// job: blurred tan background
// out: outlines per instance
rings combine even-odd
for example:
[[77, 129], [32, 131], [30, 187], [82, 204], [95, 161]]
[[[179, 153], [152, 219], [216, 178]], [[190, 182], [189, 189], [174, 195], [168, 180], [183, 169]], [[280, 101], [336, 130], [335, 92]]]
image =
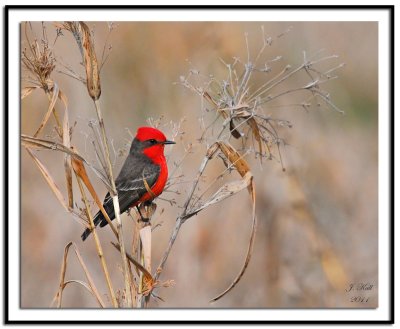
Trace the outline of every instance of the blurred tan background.
[[[266, 35], [277, 36], [292, 26], [291, 32], [275, 41], [266, 53], [271, 59], [282, 54], [284, 64], [299, 65], [303, 59], [303, 50], [310, 54], [325, 48], [324, 55], [337, 54], [339, 58], [331, 67], [345, 61], [346, 66], [338, 71], [339, 78], [325, 85], [336, 105], [345, 111], [344, 116], [324, 106], [312, 108], [307, 112], [300, 108], [265, 109], [267, 113], [292, 122], [294, 128], [283, 130], [282, 135], [289, 144], [281, 150], [286, 172], [282, 172], [280, 163], [276, 160], [265, 160], [262, 169], [257, 160], [251, 162], [256, 181], [258, 226], [252, 260], [242, 280], [227, 296], [212, 305], [208, 301], [226, 288], [240, 269], [246, 252], [250, 230], [250, 203], [245, 191], [221, 203], [207, 209], [184, 224], [160, 280], [172, 279], [176, 283], [171, 287], [158, 289], [156, 293], [166, 302], [152, 301], [150, 307], [306, 308], [346, 307], [376, 307], [378, 303], [378, 199], [377, 182], [378, 150], [377, 139], [378, 103], [377, 24], [358, 22], [271, 22], [233, 23], [206, 22], [202, 23], [117, 23], [108, 39], [112, 49], [101, 73], [102, 92], [101, 103], [107, 130], [118, 153], [130, 139], [127, 128], [134, 134], [138, 126], [146, 125], [149, 117], [156, 119], [162, 116], [166, 134], [170, 133], [168, 122], [186, 119], [183, 125], [185, 144], [201, 136], [198, 124], [201, 106], [200, 98], [181, 86], [172, 84], [194, 67], [205, 74], [220, 72], [220, 58], [230, 62], [234, 56], [245, 58], [246, 48], [244, 34], [248, 33], [251, 53], [255, 54], [260, 44], [260, 28], [263, 24]], [[70, 241], [76, 242], [102, 294], [108, 293], [92, 240], [81, 243], [80, 236], [83, 229], [60, 205], [25, 150], [21, 149], [21, 308], [48, 308], [58, 288], [61, 262], [65, 245]], [[71, 123], [78, 122], [73, 129], [72, 142], [82, 154], [90, 154], [89, 120], [95, 119], [94, 106], [83, 85], [70, 77], [54, 72], [53, 78], [68, 97]], [[152, 221], [163, 224], [153, 232], [153, 264], [155, 269], [167, 245], [179, 208], [158, 200], [158, 210]], [[21, 133], [33, 135], [48, 107], [48, 100], [42, 91], [35, 91], [21, 102]], [[66, 32], [57, 39], [53, 50], [57, 59], [83, 75], [79, 51], [71, 35]], [[108, 243], [113, 237], [108, 227], [98, 231], [102, 240], [115, 288], [123, 287], [119, 253]], [[64, 292], [63, 307], [97, 307], [94, 298], [80, 286], [70, 285]], [[42, 151], [37, 154], [46, 165], [62, 191], [66, 193], [63, 168], [63, 155], [55, 152]], [[94, 32], [99, 59], [106, 41], [108, 28], [106, 23], [89, 23]], [[68, 261], [67, 279], [84, 280], [84, 275], [72, 252]], [[200, 157], [195, 154], [184, 162], [183, 169], [190, 180], [198, 167]], [[371, 291], [345, 292], [351, 283], [368, 283], [374, 285]], [[168, 154], [170, 163], [181, 158], [184, 145], [178, 143]], [[167, 198], [174, 197], [181, 206], [188, 188], [181, 186], [179, 195], [163, 194]], [[107, 189], [90, 173], [99, 195], [104, 196]], [[49, 41], [55, 40], [55, 30], [51, 23], [46, 23]], [[124, 157], [116, 154], [114, 172], [118, 173]], [[129, 240], [130, 219], [124, 214], [125, 234]], [[50, 123], [42, 136], [55, 136]], [[351, 297], [369, 298], [367, 302], [352, 302]], [[35, 22], [33, 29], [40, 38], [41, 25]], [[22, 47], [27, 46], [22, 33]], [[74, 185], [75, 198], [80, 194]]]

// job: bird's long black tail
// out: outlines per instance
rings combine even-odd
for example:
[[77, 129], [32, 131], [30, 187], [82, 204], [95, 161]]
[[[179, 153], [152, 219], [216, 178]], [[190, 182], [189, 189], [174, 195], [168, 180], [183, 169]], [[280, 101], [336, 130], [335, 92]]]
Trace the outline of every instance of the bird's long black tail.
[[[96, 214], [96, 215], [94, 219], [94, 225], [97, 226], [104, 218], [104, 217], [100, 211]], [[87, 237], [91, 234], [92, 230], [88, 228], [81, 234], [82, 241], [85, 241]]]

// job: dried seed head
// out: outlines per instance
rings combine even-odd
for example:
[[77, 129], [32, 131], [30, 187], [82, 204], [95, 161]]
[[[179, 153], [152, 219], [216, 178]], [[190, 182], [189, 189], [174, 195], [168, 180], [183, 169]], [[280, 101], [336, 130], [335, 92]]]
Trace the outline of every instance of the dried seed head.
[[92, 40], [89, 28], [85, 23], [81, 22], [65, 22], [62, 26], [67, 30], [72, 33], [77, 43], [81, 53], [85, 67], [88, 92], [90, 96], [94, 101], [99, 99], [101, 92], [100, 76], [99, 67], [95, 51], [93, 40]]
[[49, 46], [47, 38], [45, 34], [44, 35], [40, 42], [36, 39], [31, 43], [28, 38], [25, 24], [25, 32], [29, 48], [25, 48], [22, 52], [22, 62], [26, 69], [33, 74], [33, 78], [36, 83], [46, 92], [52, 89], [53, 85], [53, 81], [49, 78], [51, 74], [55, 68], [55, 58], [52, 51]]

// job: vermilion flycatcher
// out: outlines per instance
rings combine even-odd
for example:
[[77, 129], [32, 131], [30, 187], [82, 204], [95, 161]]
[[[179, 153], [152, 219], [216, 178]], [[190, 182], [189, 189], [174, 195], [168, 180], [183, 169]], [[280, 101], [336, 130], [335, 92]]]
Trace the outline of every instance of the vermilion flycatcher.
[[[121, 213], [144, 202], [152, 200], [163, 192], [168, 176], [168, 170], [166, 160], [164, 154], [164, 145], [169, 144], [175, 144], [175, 142], [167, 140], [164, 134], [157, 129], [150, 127], [140, 127], [131, 145], [129, 153], [115, 182], [118, 196]], [[115, 217], [114, 208], [112, 199], [108, 193], [105, 198], [103, 204], [104, 208], [112, 221]], [[94, 223], [96, 227], [100, 223], [100, 228], [108, 224], [100, 210], [94, 217]], [[87, 238], [91, 231], [90, 229], [86, 229], [81, 236], [83, 241]], [[147, 189], [150, 188], [151, 194]]]

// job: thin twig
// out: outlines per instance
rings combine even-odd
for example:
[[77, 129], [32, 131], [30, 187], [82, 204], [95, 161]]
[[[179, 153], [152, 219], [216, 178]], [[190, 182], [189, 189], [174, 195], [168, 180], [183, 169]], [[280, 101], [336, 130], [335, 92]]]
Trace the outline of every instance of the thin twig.
[[91, 214], [89, 202], [88, 202], [85, 191], [80, 178], [76, 174], [76, 177], [82, 197], [85, 204], [87, 216], [88, 216], [91, 228], [92, 233], [95, 241], [96, 247], [98, 253], [107, 284], [110, 294], [111, 299], [114, 307], [118, 309], [118, 304], [111, 281], [104, 255], [99, 238], [98, 237], [93, 220], [93, 218]]
[[121, 248], [121, 256], [123, 264], [123, 268], [125, 287], [126, 298], [128, 307], [133, 307], [133, 302], [131, 292], [131, 288], [132, 282], [129, 273], [129, 268], [124, 245], [124, 240], [122, 227], [122, 223], [120, 215], [120, 209], [118, 197], [114, 179], [113, 174], [107, 137], [101, 111], [100, 105], [98, 100], [95, 100], [94, 102], [97, 115], [98, 119], [104, 147], [105, 154], [105, 158], [107, 165], [108, 170], [107, 173], [111, 184], [111, 188], [110, 194], [112, 197], [114, 209], [117, 225], [118, 237]]

